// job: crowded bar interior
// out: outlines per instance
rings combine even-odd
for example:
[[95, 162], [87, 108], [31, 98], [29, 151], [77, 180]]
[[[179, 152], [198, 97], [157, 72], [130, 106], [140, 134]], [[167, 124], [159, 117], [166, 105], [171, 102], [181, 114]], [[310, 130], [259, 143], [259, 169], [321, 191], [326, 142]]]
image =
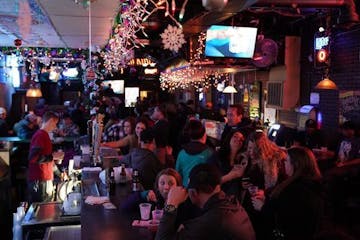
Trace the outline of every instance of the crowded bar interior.
[[62, 0], [0, 0], [0, 239], [27, 240], [73, 239], [78, 240], [152, 239], [312, 240], [360, 240], [360, 0]]

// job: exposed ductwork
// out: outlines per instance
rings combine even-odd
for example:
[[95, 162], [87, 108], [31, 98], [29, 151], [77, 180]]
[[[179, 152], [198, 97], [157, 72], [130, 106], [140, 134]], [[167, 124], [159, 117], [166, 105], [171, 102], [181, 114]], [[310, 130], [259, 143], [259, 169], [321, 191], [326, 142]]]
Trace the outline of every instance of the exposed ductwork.
[[188, 35], [195, 34], [207, 28], [208, 26], [222, 22], [242, 11], [253, 6], [258, 7], [262, 7], [272, 9], [272, 10], [277, 7], [306, 8], [339, 8], [339, 15], [337, 24], [345, 26], [351, 25], [359, 22], [359, 15], [356, 10], [355, 0], [297, 0], [299, 1], [291, 0], [229, 0], [225, 8], [220, 12], [203, 12], [187, 21], [183, 25], [184, 32]]
[[345, 4], [345, 2], [349, 2], [346, 0], [302, 0], [298, 1], [290, 0], [257, 0], [259, 1], [255, 4], [258, 6], [270, 6], [268, 5], [275, 6], [282, 6], [303, 7], [332, 7], [341, 6]]

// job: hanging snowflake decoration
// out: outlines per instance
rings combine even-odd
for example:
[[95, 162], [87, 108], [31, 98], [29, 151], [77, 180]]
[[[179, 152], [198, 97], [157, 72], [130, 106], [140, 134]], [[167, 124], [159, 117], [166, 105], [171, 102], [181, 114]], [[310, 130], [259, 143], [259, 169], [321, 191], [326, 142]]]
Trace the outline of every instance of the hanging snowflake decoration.
[[177, 53], [183, 44], [186, 42], [184, 38], [184, 33], [183, 35], [182, 29], [175, 26], [168, 25], [164, 32], [160, 35], [162, 39], [162, 43], [164, 44], [164, 49], [168, 49]]

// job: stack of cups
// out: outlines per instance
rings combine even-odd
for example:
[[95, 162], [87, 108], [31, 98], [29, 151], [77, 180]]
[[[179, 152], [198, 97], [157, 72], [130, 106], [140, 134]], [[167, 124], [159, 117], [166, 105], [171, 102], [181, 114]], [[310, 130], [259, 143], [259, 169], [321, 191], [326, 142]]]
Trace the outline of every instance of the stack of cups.
[[17, 212], [15, 213], [13, 213], [13, 240], [22, 240], [22, 231], [21, 224], [23, 217], [24, 219], [25, 214], [25, 210], [23, 206], [21, 206], [17, 208]]

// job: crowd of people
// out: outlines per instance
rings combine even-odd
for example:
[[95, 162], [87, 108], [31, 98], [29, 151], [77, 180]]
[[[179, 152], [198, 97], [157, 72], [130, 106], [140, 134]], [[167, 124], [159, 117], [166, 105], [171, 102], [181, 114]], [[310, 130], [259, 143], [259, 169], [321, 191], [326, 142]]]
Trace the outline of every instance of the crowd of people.
[[[105, 125], [102, 142], [102, 146], [116, 148], [122, 156], [119, 162], [138, 170], [143, 191], [131, 194], [122, 207], [125, 210], [130, 210], [140, 202], [148, 201], [165, 210], [156, 235], [156, 239], [267, 239], [321, 239], [326, 216], [337, 217], [338, 210], [346, 204], [338, 193], [344, 191], [343, 185], [351, 176], [358, 181], [360, 157], [360, 140], [356, 126], [351, 122], [346, 122], [340, 127], [343, 137], [339, 140], [338, 147], [327, 157], [334, 160], [334, 166], [319, 170], [317, 155], [311, 149], [326, 146], [312, 119], [306, 122], [306, 131], [298, 133], [290, 148], [280, 147], [268, 138], [266, 131], [245, 116], [243, 107], [238, 104], [229, 106], [223, 119], [226, 123], [217, 147], [209, 143], [204, 125], [195, 115], [195, 111], [185, 104], [179, 104], [177, 108], [161, 105], [142, 104], [132, 116], [121, 119], [116, 107], [100, 105], [93, 109], [93, 115], [99, 112], [105, 114]], [[19, 135], [31, 139], [29, 155], [28, 184], [31, 201], [47, 201], [50, 196], [48, 192], [55, 173], [59, 175], [58, 168], [55, 172], [53, 160], [63, 157], [52, 151], [49, 133], [53, 132], [59, 136], [79, 136], [81, 131], [68, 114], [63, 114], [61, 125], [57, 125], [60, 119], [55, 113], [46, 112], [40, 121], [35, 115], [28, 115], [16, 125], [15, 132]], [[327, 227], [325, 233], [330, 234]]]

